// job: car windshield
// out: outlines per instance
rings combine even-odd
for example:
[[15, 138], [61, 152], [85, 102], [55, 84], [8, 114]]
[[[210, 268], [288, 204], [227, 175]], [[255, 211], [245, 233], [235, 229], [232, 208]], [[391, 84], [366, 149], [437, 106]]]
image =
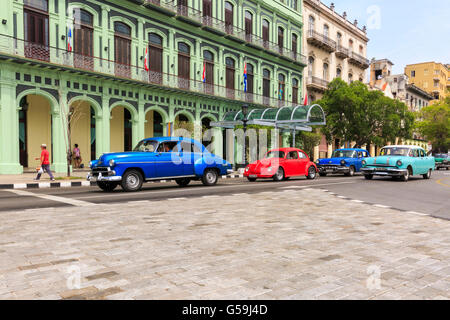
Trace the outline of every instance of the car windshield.
[[271, 151], [267, 153], [266, 157], [267, 159], [276, 158], [284, 158], [285, 156], [285, 152], [281, 151]]
[[157, 141], [149, 140], [142, 140], [144, 141], [140, 141], [133, 151], [140, 152], [155, 152], [158, 143]]
[[408, 156], [410, 150], [409, 148], [399, 147], [389, 147], [387, 148], [383, 148], [380, 153], [381, 156], [385, 156], [389, 155], [396, 156]]
[[343, 157], [352, 158], [353, 156], [355, 151], [353, 150], [337, 150], [333, 152], [333, 158], [345, 158]]

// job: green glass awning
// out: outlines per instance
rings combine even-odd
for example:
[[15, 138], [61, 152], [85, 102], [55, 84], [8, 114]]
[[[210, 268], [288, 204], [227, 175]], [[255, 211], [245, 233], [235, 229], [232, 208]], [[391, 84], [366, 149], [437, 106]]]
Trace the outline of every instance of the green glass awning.
[[[317, 104], [306, 106], [296, 106], [276, 108], [257, 108], [249, 110], [247, 117], [247, 124], [250, 125], [254, 124], [268, 126], [281, 129], [289, 130], [308, 131], [312, 130], [311, 126], [318, 125], [326, 125], [326, 120], [325, 115], [321, 106]], [[225, 113], [221, 121], [215, 122], [211, 122], [211, 126], [226, 128], [234, 128], [239, 125], [243, 125], [244, 116], [242, 111], [233, 111]]]

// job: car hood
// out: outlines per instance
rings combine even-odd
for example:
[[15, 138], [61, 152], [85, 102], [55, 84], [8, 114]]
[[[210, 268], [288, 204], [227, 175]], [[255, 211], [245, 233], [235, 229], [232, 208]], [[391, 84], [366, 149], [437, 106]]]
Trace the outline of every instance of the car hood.
[[324, 165], [329, 164], [340, 165], [341, 161], [343, 160], [348, 161], [352, 159], [353, 158], [345, 157], [337, 157], [335, 158], [319, 159], [319, 163], [317, 164]]
[[144, 155], [149, 155], [154, 153], [146, 152], [119, 152], [115, 153], [107, 153], [103, 154], [94, 164], [93, 160], [92, 165], [104, 166], [108, 166], [109, 161], [112, 160], [117, 161], [115, 162], [120, 162], [120, 160], [128, 159], [133, 158], [138, 158], [143, 156]]
[[398, 156], [377, 156], [379, 157], [366, 158], [365, 160], [367, 165], [387, 165], [396, 166], [397, 161], [399, 160], [404, 161], [408, 159], [410, 157]]
[[275, 158], [267, 159], [266, 158], [257, 161], [249, 165], [253, 168], [263, 167], [278, 166], [278, 164], [284, 159], [279, 158]]

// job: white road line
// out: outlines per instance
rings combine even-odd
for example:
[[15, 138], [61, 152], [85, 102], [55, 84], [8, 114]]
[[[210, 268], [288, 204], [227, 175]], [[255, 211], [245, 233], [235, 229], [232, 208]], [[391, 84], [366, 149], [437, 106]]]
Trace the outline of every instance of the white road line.
[[346, 199], [348, 197], [341, 196], [337, 196], [337, 197], [342, 199]]
[[409, 211], [406, 213], [413, 214], [421, 216], [429, 216], [429, 214], [426, 214], [413, 211]]
[[380, 208], [392, 208], [389, 206], [384, 205], [376, 204], [372, 206], [374, 206]]
[[363, 201], [359, 200], [351, 200], [351, 202], [359, 203], [363, 203]]
[[76, 206], [94, 206], [95, 204], [88, 202], [75, 199], [68, 198], [50, 195], [44, 194], [38, 194], [27, 191], [21, 190], [4, 190], [6, 191], [14, 193], [21, 196], [31, 196], [44, 199], [47, 200], [65, 203], [70, 204]]
[[129, 201], [128, 204], [147, 204], [151, 202], [148, 200], [137, 200], [135, 201]]
[[172, 201], [177, 200], [187, 200], [187, 198], [185, 197], [178, 197], [174, 198], [167, 198], [166, 200]]
[[25, 189], [27, 188], [27, 184], [23, 183], [25, 184], [14, 184], [14, 189]]
[[319, 186], [339, 185], [344, 184], [352, 184], [356, 182], [339, 182], [337, 183], [319, 184], [312, 184], [304, 186], [288, 186], [280, 188], [281, 189], [300, 189], [311, 188]]

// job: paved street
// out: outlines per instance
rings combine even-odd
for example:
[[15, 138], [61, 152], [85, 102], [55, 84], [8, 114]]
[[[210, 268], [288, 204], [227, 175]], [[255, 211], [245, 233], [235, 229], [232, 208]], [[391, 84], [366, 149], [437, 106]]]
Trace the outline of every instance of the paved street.
[[[3, 211], [0, 229], [0, 298], [14, 299], [31, 298], [56, 299], [291, 299], [450, 299], [450, 224], [448, 220], [373, 205], [338, 197], [334, 189], [351, 188], [362, 190], [369, 185], [379, 185], [385, 192], [387, 181], [366, 181], [360, 176], [352, 178], [329, 177], [315, 181], [298, 180], [280, 183], [262, 182], [251, 184], [238, 179], [223, 180], [216, 188], [194, 187], [179, 189], [170, 184], [149, 185], [143, 193], [129, 194], [118, 191], [111, 195], [98, 192], [91, 188], [25, 191], [17, 190], [18, 194], [2, 191], [1, 203], [12, 208], [8, 195], [26, 207], [42, 207], [38, 209]], [[405, 184], [391, 181], [401, 201], [404, 188], [415, 186], [414, 190], [434, 193], [448, 195], [449, 177], [441, 171], [429, 181], [413, 180]], [[440, 199], [440, 205], [448, 203], [448, 196]], [[432, 206], [437, 206], [438, 199], [429, 198]]]

